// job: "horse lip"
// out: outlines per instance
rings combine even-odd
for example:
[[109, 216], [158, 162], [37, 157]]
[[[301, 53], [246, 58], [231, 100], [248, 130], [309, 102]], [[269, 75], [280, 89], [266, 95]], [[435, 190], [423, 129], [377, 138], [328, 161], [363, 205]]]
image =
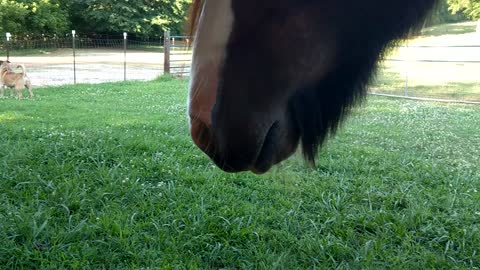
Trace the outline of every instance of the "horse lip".
[[247, 171], [250, 171], [256, 174], [261, 174], [265, 173], [272, 167], [274, 163], [274, 159], [275, 151], [271, 151], [274, 146], [274, 139], [278, 124], [278, 122], [274, 122], [268, 129], [260, 145], [256, 154], [250, 163], [250, 165], [244, 164], [246, 166], [231, 166], [235, 164], [229, 164], [220, 153], [218, 153], [215, 142], [215, 137], [211, 135], [209, 145], [202, 150], [215, 164], [218, 167], [222, 170], [228, 173], [235, 173]]
[[212, 147], [211, 151], [207, 153], [208, 152], [206, 152], [210, 159], [214, 162], [216, 166], [225, 172], [230, 173], [236, 173], [250, 170], [248, 166], [238, 167], [232, 166], [226, 161], [225, 160], [221, 154], [220, 154]]
[[275, 135], [278, 125], [278, 120], [271, 125], [266, 134], [260, 147], [252, 167], [250, 169], [253, 173], [258, 174], [263, 174], [267, 172], [274, 164], [273, 157], [274, 153], [271, 148], [272, 148], [274, 141], [272, 140]]

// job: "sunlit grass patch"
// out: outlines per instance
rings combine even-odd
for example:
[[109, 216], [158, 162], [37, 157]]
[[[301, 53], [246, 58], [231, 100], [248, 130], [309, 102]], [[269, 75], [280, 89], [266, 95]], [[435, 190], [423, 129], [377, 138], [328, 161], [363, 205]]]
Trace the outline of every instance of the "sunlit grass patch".
[[[375, 93], [379, 93], [414, 97], [464, 101], [471, 101], [480, 102], [480, 80], [472, 74], [476, 71], [475, 66], [469, 67], [448, 67], [440, 68], [438, 67], [434, 70], [428, 67], [422, 67], [410, 68], [410, 70], [405, 70], [402, 66], [403, 64], [394, 63], [383, 65], [378, 72], [375, 80], [370, 90]], [[463, 74], [464, 78], [459, 78], [451, 73], [454, 73]]]
[[430, 27], [424, 28], [421, 32], [422, 35], [431, 36], [452, 35], [459, 34], [472, 33], [476, 31], [476, 22], [471, 21], [473, 22], [467, 22], [444, 24], [435, 25]]

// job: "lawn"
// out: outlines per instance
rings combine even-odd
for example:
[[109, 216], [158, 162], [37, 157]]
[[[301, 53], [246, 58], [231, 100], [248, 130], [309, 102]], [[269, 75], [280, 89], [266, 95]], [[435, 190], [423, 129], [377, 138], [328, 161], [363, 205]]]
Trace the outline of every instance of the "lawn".
[[[371, 90], [372, 93], [387, 94], [391, 95], [415, 97], [420, 98], [428, 98], [480, 103], [480, 82], [478, 78], [474, 79], [465, 78], [467, 73], [474, 73], [480, 65], [476, 64], [466, 69], [464, 65], [460, 68], [451, 65], [448, 69], [444, 69], [439, 65], [429, 68], [423, 67], [417, 64], [417, 72], [413, 71], [409, 72], [407, 81], [405, 72], [397, 67], [401, 65], [393, 65], [389, 64], [380, 69]], [[453, 75], [451, 73], [442, 77], [442, 72], [446, 73], [457, 68], [457, 73]], [[464, 78], [455, 75], [463, 72]], [[431, 71], [439, 66], [439, 71]], [[442, 81], [446, 76], [451, 77]], [[471, 77], [476, 76], [472, 74]]]
[[188, 134], [185, 105], [187, 81], [164, 78], [153, 82], [69, 86], [37, 89], [35, 100], [0, 99], [0, 268], [11, 269], [348, 269], [480, 269], [480, 106], [422, 102], [372, 97], [354, 113], [335, 138], [330, 140], [320, 155], [316, 168], [308, 166], [297, 156], [261, 176], [249, 173], [227, 174], [220, 171], [191, 143]]
[[[23, 56], [38, 55], [47, 55], [51, 53], [56, 51], [58, 49], [52, 48], [47, 48], [49, 49], [44, 48], [42, 49], [25, 49], [13, 50], [13, 49], [9, 52], [11, 57]], [[3, 57], [1, 58], [6, 58], [7, 52], [5, 49], [0, 49], [0, 55]]]
[[421, 35], [430, 36], [437, 36], [449, 34], [449, 35], [462, 34], [471, 33], [476, 31], [476, 21], [466, 21], [468, 22], [454, 23], [444, 24], [440, 24], [429, 27], [422, 29], [421, 34]]

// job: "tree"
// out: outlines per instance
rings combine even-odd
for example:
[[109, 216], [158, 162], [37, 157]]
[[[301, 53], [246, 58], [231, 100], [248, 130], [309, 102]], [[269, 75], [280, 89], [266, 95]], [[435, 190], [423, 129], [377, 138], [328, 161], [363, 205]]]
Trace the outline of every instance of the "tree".
[[467, 20], [468, 18], [461, 12], [451, 12], [450, 9], [449, 5], [448, 0], [440, 0], [425, 24], [425, 26], [429, 26], [434, 25], [448, 23], [453, 23]]
[[62, 4], [60, 0], [23, 0], [28, 4], [29, 14], [26, 19], [27, 26], [29, 31], [35, 33], [62, 34], [69, 29], [70, 24], [67, 11]]
[[164, 30], [171, 30], [173, 34], [179, 34], [183, 32], [188, 8], [191, 0], [101, 0], [0, 0], [0, 34], [10, 32], [16, 36], [30, 34], [38, 35], [45, 34], [57, 34], [62, 35], [74, 29], [84, 33], [91, 33], [120, 34], [125, 31], [134, 35], [145, 36], [161, 36]]
[[24, 26], [27, 13], [28, 15], [28, 10], [26, 5], [19, 3], [15, 1], [1, 0], [0, 3], [0, 33], [2, 33], [2, 37], [5, 37], [5, 32], [9, 32], [14, 33], [24, 32], [25, 28]]
[[73, 0], [71, 6], [71, 10], [73, 26], [82, 31], [90, 32], [113, 33], [121, 33], [125, 31], [131, 33], [138, 35], [150, 36], [161, 35], [163, 31], [168, 29], [175, 33], [182, 32], [188, 8], [191, 0], [141, 0], [137, 1], [121, 0], [116, 1], [106, 0]]
[[30, 34], [53, 34], [64, 33], [69, 27], [69, 21], [67, 11], [62, 4], [62, 0], [16, 0], [18, 1], [1, 0], [0, 5], [0, 32], [10, 32], [15, 35]]
[[480, 0], [448, 0], [449, 8], [452, 13], [462, 12], [470, 18], [480, 20]]

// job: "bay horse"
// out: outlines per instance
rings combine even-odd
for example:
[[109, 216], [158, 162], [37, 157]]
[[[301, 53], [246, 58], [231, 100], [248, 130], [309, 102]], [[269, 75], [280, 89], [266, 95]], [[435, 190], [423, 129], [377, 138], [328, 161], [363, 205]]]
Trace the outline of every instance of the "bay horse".
[[188, 104], [191, 137], [196, 145], [203, 151], [222, 169], [228, 172], [251, 171], [255, 173], [265, 173], [274, 165], [286, 159], [294, 153], [300, 143], [306, 161], [314, 162], [318, 150], [328, 137], [332, 136], [355, 104], [364, 99], [367, 87], [374, 76], [377, 64], [393, 42], [406, 37], [412, 30], [417, 30], [438, 0], [211, 0], [193, 0], [191, 16], [191, 27], [194, 34], [193, 57]]

